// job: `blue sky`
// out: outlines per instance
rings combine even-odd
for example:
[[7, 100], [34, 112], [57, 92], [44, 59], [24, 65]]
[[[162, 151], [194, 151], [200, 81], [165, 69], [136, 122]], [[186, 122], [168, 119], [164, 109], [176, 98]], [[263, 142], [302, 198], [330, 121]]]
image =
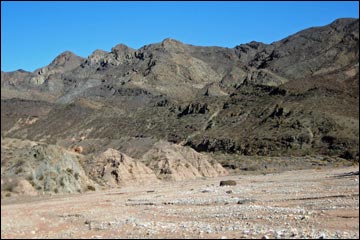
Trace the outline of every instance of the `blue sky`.
[[338, 18], [348, 17], [359, 18], [359, 2], [355, 1], [305, 2], [228, 2], [221, 1], [203, 2], [190, 1], [156, 2], [104, 2], [53, 2], [19, 2], [1, 1], [1, 71], [13, 71], [19, 69], [31, 71], [49, 64], [55, 57], [64, 51], [69, 50], [82, 57], [86, 57], [97, 49], [109, 51], [115, 45], [122, 43], [136, 49], [148, 44], [159, 42], [168, 37], [190, 44], [202, 46], [214, 46], [231, 47], [254, 40], [267, 43], [279, 40], [306, 28], [326, 25]]

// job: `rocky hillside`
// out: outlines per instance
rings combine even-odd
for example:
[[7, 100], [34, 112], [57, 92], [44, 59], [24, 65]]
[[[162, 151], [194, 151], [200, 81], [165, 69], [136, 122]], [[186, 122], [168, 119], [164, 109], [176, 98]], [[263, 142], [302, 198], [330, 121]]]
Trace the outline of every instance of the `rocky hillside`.
[[46, 192], [61, 193], [69, 193], [84, 192], [90, 190], [95, 190], [94, 182], [86, 175], [81, 164], [84, 158], [82, 155], [64, 149], [58, 146], [25, 140], [13, 139], [1, 139], [1, 188], [2, 196], [7, 194], [36, 195]]
[[[168, 38], [159, 43], [147, 45], [139, 49], [133, 49], [121, 44], [114, 46], [110, 51], [96, 50], [86, 58], [81, 58], [70, 52], [63, 52], [48, 65], [31, 72], [20, 70], [13, 72], [1, 72], [1, 137], [23, 139], [57, 145], [66, 149], [81, 149], [81, 155], [92, 158], [111, 148], [127, 155], [125, 159], [140, 159], [154, 147], [158, 141], [172, 142], [182, 146], [189, 146], [198, 152], [239, 156], [313, 156], [317, 155], [335, 157], [358, 161], [359, 153], [359, 19], [339, 19], [325, 26], [306, 29], [274, 43], [266, 44], [255, 41], [230, 48], [193, 46]], [[163, 170], [165, 162], [148, 166]], [[168, 154], [158, 154], [159, 158], [166, 159]], [[113, 159], [123, 159], [121, 154]], [[109, 164], [104, 159], [102, 165]], [[193, 175], [198, 176], [194, 169]]]

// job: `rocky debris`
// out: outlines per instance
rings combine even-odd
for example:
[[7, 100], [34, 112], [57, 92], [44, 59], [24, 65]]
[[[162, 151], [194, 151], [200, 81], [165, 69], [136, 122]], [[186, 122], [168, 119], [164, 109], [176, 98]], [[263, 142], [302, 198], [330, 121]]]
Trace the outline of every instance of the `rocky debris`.
[[235, 186], [236, 185], [236, 181], [234, 180], [222, 180], [224, 181], [220, 181], [220, 186]]
[[100, 154], [87, 162], [85, 167], [87, 170], [90, 177], [101, 184], [113, 187], [117, 186], [134, 185], [138, 185], [144, 183], [155, 183], [158, 181], [154, 173], [146, 166], [142, 163], [114, 149], [107, 149], [106, 151]]
[[203, 154], [197, 152], [190, 148], [162, 141], [159, 141], [146, 153], [142, 156], [142, 161], [154, 171], [158, 178], [168, 180], [174, 180], [178, 181], [181, 180], [194, 179], [200, 177], [213, 177], [226, 175], [227, 171], [218, 163], [213, 159]]

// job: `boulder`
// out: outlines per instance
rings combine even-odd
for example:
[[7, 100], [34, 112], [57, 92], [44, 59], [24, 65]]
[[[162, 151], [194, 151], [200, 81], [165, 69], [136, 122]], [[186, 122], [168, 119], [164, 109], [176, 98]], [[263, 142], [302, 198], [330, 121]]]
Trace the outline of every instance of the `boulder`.
[[223, 180], [225, 181], [220, 181], [220, 186], [235, 186], [236, 185], [236, 181], [232, 180]]

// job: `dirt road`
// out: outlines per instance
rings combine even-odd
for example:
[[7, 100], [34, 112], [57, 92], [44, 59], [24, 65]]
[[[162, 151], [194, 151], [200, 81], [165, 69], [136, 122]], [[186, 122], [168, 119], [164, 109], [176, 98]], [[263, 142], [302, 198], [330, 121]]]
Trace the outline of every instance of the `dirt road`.
[[[292, 171], [274, 174], [260, 175], [241, 175], [176, 182], [134, 187], [130, 186], [108, 191], [91, 192], [84, 194], [18, 199], [7, 199], [1, 201], [1, 238], [219, 238], [223, 239], [230, 238], [359, 238], [359, 176], [359, 166], [336, 169], [324, 169]], [[237, 186], [219, 186], [220, 180], [236, 180]]]

